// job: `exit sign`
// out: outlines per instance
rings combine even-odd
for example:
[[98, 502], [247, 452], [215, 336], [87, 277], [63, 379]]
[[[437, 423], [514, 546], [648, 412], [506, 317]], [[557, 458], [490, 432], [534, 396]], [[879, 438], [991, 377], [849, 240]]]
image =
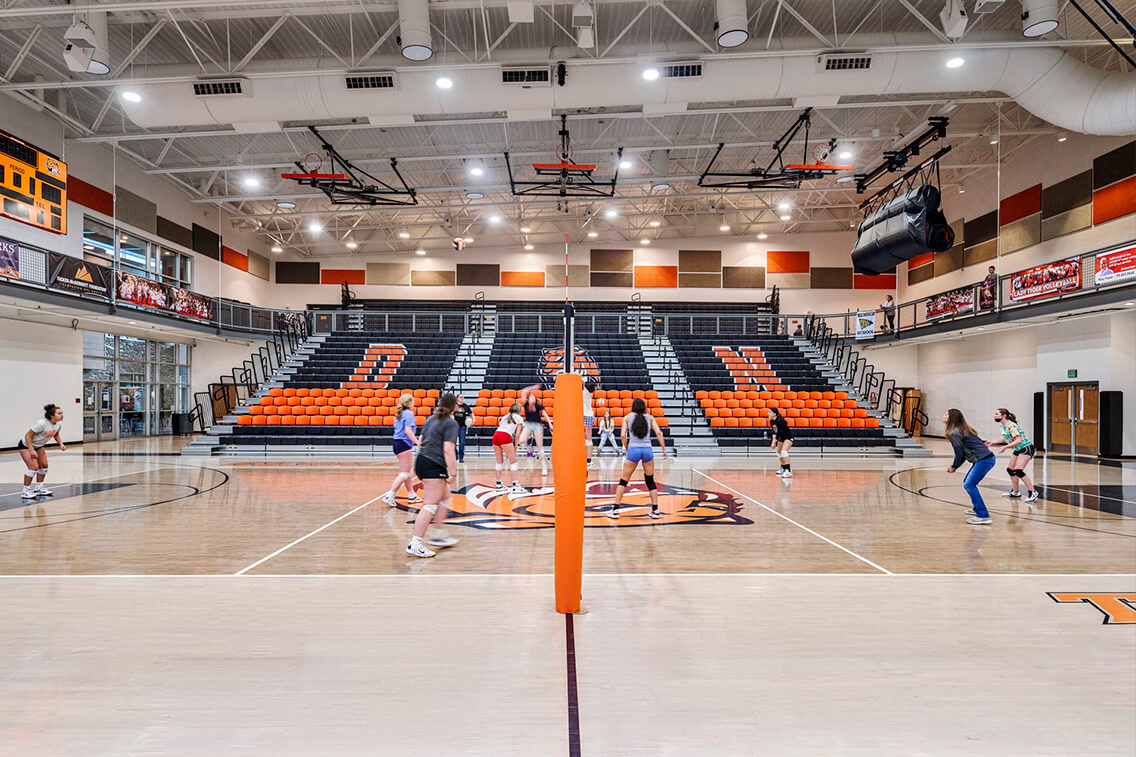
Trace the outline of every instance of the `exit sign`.
[[1077, 370], [1073, 370], [1071, 369], [1067, 371], [1067, 377], [1070, 378], [1077, 378]]

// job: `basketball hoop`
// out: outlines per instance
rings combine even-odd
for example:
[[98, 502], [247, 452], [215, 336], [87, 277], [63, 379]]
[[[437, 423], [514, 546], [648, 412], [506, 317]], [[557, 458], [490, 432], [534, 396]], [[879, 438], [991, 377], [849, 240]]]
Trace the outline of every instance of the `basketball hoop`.
[[402, 186], [394, 186], [357, 167], [344, 157], [318, 133], [315, 127], [309, 125], [308, 128], [314, 136], [320, 140], [329, 162], [329, 172], [323, 172], [324, 157], [315, 152], [309, 153], [300, 161], [294, 162], [299, 172], [281, 174], [281, 178], [292, 180], [323, 192], [332, 203], [337, 205], [392, 206], [417, 205], [416, 191], [408, 186], [398, 169], [396, 159], [390, 158], [390, 167]]
[[[567, 115], [562, 114], [559, 135], [561, 139], [557, 152], [558, 162], [550, 163], [532, 163], [532, 170], [538, 180], [519, 180], [515, 178], [508, 151], [504, 155], [513, 196], [536, 195], [567, 197], [610, 197], [614, 196], [619, 167], [610, 181], [596, 181], [594, 175], [597, 168], [596, 164], [579, 164], [572, 160], [573, 150], [566, 122]], [[617, 164], [622, 156], [622, 147], [617, 152]]]

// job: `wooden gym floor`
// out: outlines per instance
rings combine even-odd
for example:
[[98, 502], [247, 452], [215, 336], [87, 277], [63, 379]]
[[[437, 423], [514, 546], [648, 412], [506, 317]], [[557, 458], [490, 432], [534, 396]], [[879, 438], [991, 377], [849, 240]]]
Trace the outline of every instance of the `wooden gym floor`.
[[55, 497], [25, 504], [19, 497], [20, 460], [0, 456], [0, 755], [322, 754], [667, 755], [836, 754], [1131, 755], [1136, 725], [1136, 468], [1051, 459], [1034, 462], [1043, 497], [1032, 505], [999, 496], [1007, 487], [999, 465], [982, 485], [994, 526], [966, 526], [968, 500], [939, 442], [931, 459], [794, 456], [794, 479], [779, 481], [773, 456], [669, 460], [658, 465], [664, 519], [648, 520], [642, 493], [629, 496], [617, 526], [604, 517], [619, 470], [610, 456], [590, 472], [582, 615], [567, 619], [552, 610], [552, 480], [522, 461], [524, 495], [496, 496], [491, 459], [469, 457], [455, 488], [452, 532], [462, 543], [428, 561], [404, 555], [411, 512], [375, 501], [394, 475], [389, 459], [181, 458], [179, 438], [117, 442], [49, 452]]

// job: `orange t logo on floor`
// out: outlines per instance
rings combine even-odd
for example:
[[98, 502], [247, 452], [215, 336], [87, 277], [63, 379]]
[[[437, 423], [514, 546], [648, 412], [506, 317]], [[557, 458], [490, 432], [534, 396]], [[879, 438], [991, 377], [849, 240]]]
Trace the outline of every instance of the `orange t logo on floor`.
[[1090, 604], [1105, 615], [1104, 624], [1129, 624], [1136, 623], [1136, 594], [1132, 593], [1060, 593], [1048, 592], [1047, 594], [1056, 602], [1062, 603], [1075, 602], [1082, 602]]

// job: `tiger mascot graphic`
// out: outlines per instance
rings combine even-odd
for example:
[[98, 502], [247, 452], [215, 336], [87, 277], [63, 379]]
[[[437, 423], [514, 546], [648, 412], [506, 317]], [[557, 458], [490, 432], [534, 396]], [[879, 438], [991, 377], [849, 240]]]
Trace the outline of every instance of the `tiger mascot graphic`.
[[[732, 495], [659, 484], [659, 507], [663, 514], [660, 519], [650, 519], [650, 494], [642, 482], [632, 483], [627, 489], [619, 510], [620, 519], [613, 520], [606, 517], [614, 502], [616, 484], [611, 482], [590, 482], [585, 493], [585, 527], [601, 527], [616, 528], [692, 524], [749, 525], [754, 522], [741, 515], [742, 505]], [[519, 492], [503, 492], [484, 484], [474, 484], [453, 492], [447, 523], [483, 530], [554, 528], [555, 522], [555, 490], [551, 486], [535, 488]], [[398, 508], [410, 513], [417, 513], [418, 509], [399, 501]]]
[[[556, 376], [564, 372], [564, 347], [545, 348], [541, 354], [538, 369], [538, 374], [543, 385], [550, 387], [555, 384]], [[600, 383], [600, 371], [596, 362], [584, 348], [574, 347], [574, 365], [577, 373]]]

